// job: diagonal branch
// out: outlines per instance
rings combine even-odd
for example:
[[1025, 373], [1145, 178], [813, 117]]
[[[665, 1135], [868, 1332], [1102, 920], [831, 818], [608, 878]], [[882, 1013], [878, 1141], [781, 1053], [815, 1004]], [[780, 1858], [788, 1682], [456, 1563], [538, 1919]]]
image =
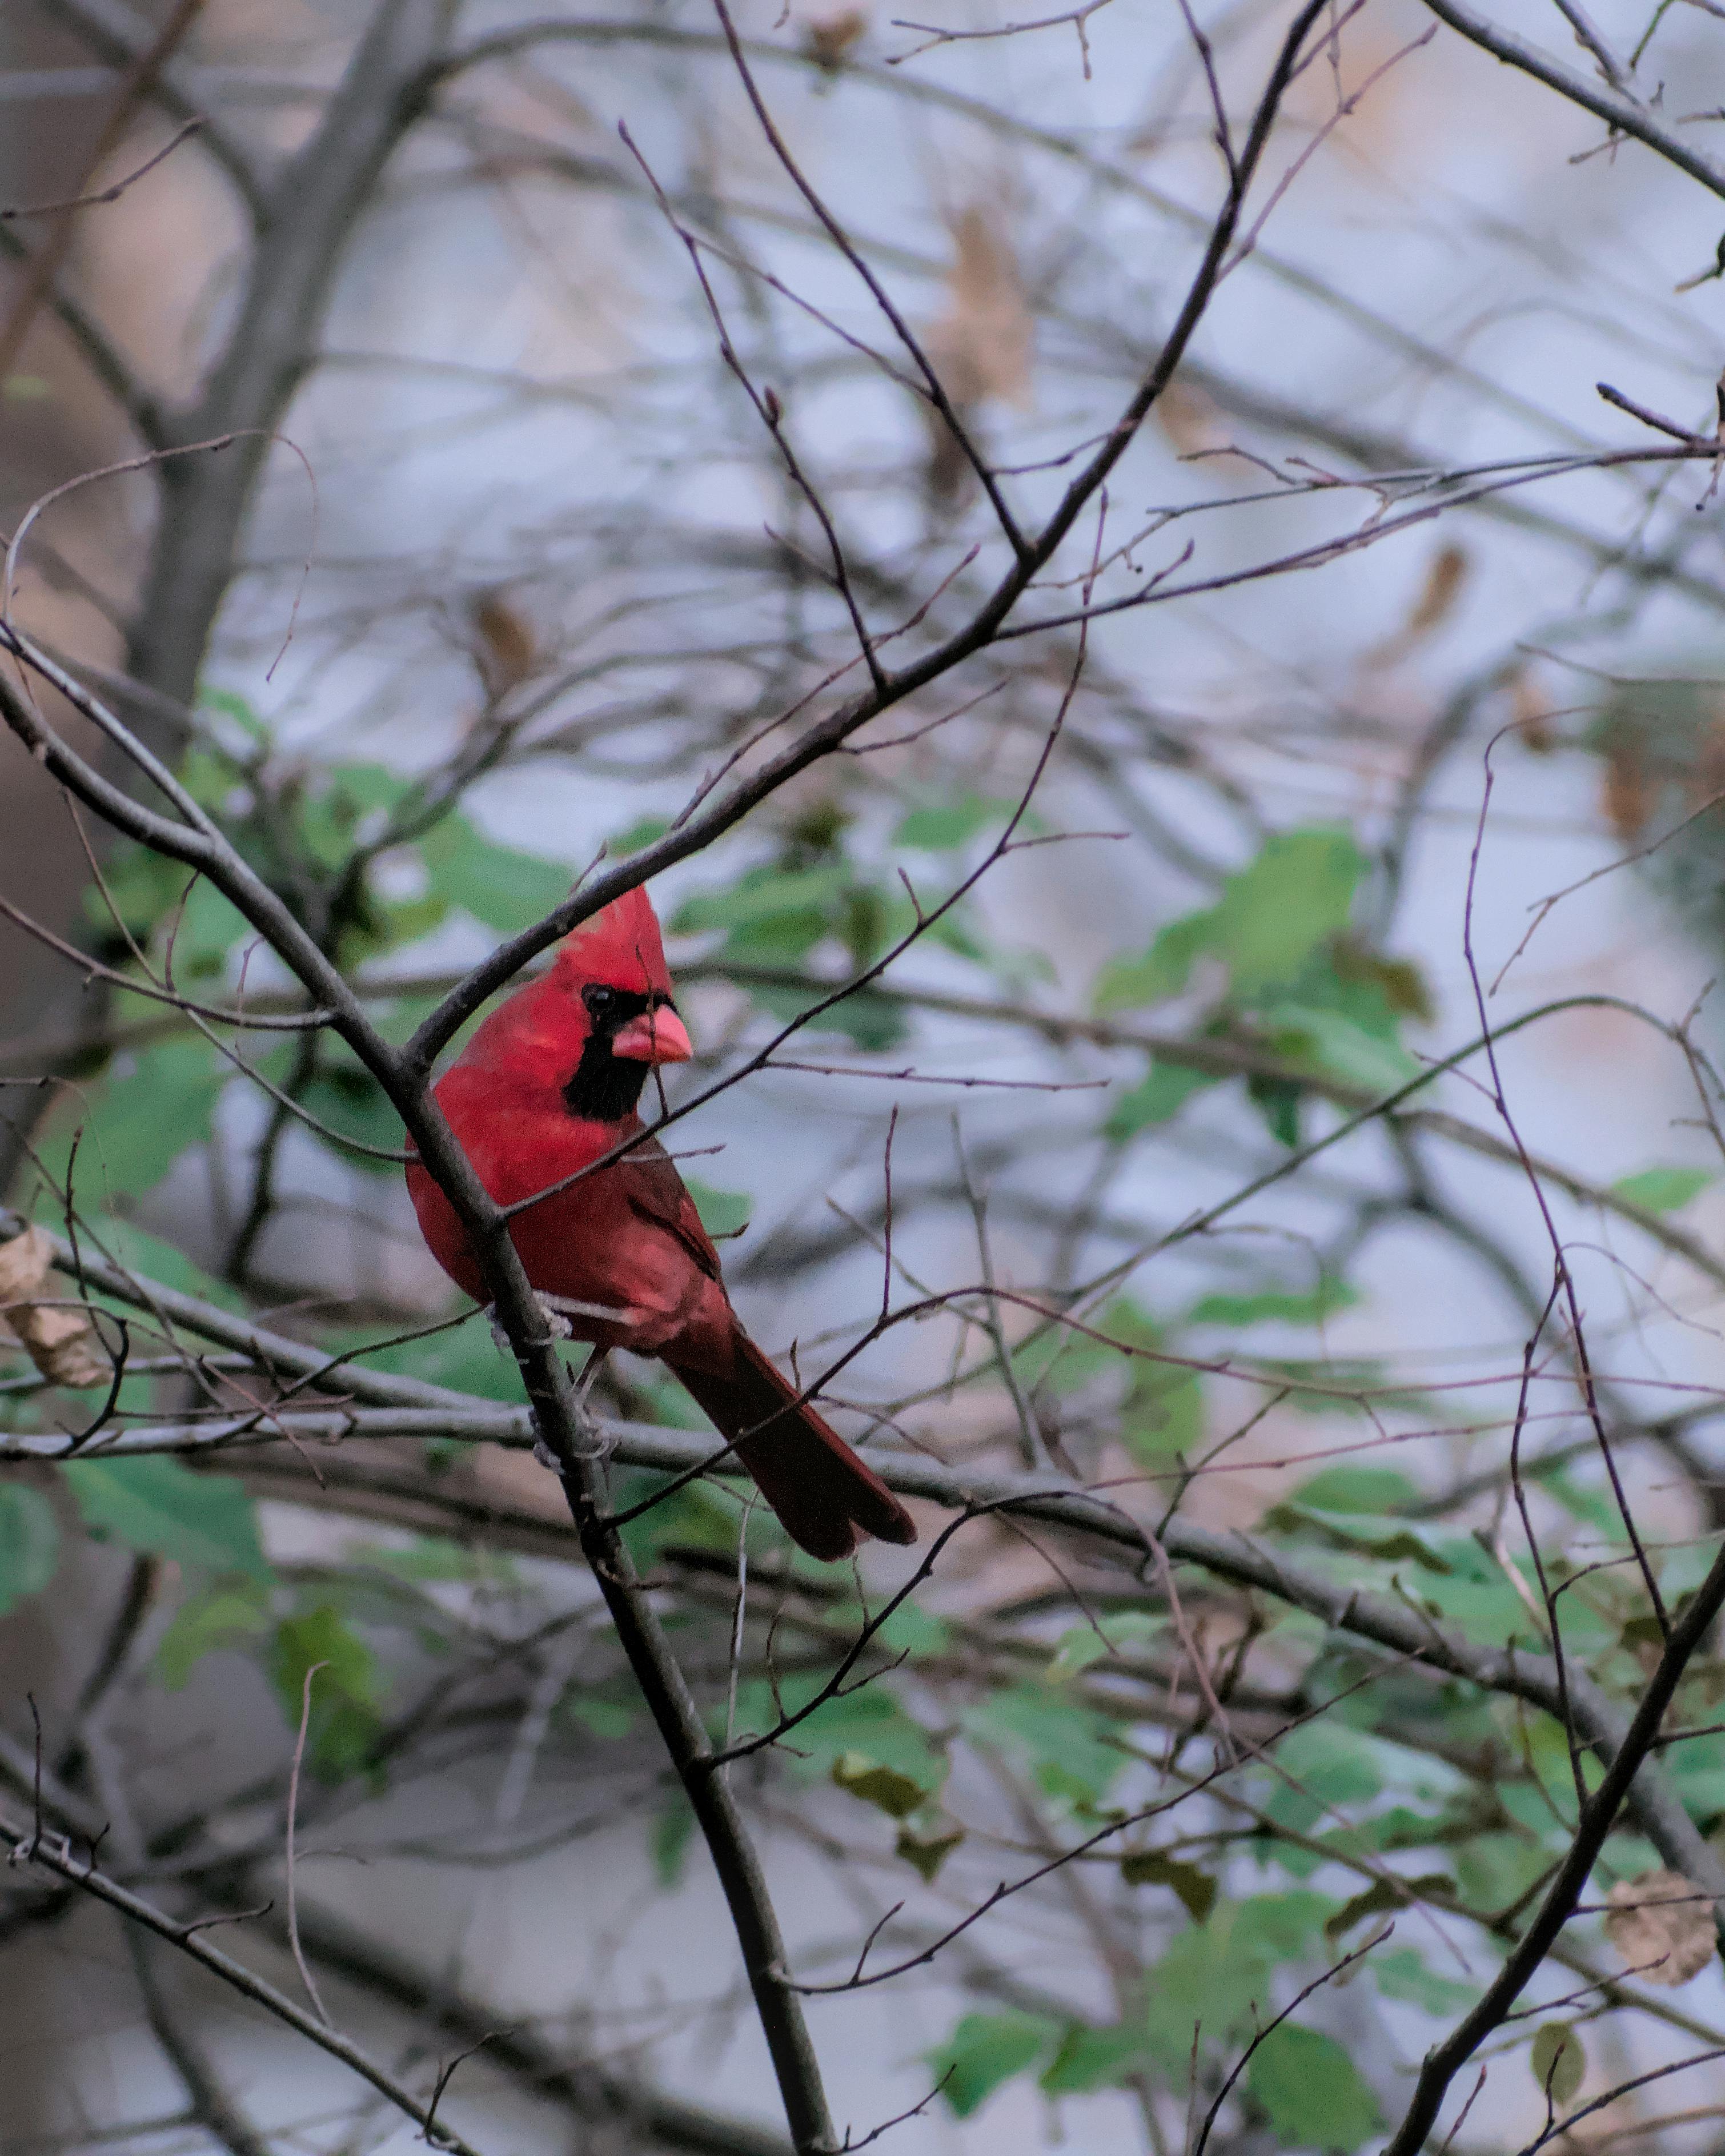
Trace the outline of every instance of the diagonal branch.
[[126, 1927], [126, 1938], [147, 2019], [158, 2043], [182, 2082], [196, 2122], [233, 2156], [271, 2156], [266, 2138], [239, 2113], [168, 1996], [155, 1960], [160, 1950], [142, 1927], [132, 1922]]
[[[57, 1266], [101, 1291], [161, 1314], [225, 1346], [254, 1352], [264, 1368], [305, 1378], [319, 1372], [377, 1410], [320, 1410], [240, 1417], [198, 1430], [172, 1425], [160, 1440], [146, 1428], [111, 1442], [115, 1451], [167, 1450], [203, 1457], [242, 1442], [266, 1444], [286, 1431], [314, 1440], [346, 1434], [381, 1436], [429, 1433], [524, 1447], [534, 1440], [531, 1413], [341, 1363], [184, 1294], [141, 1282], [122, 1270], [52, 1237]], [[1400, 1600], [1337, 1583], [1240, 1531], [1222, 1533], [1176, 1515], [1159, 1534], [1169, 1557], [1234, 1585], [1266, 1593], [1373, 1645], [1561, 1717], [1565, 1704], [1554, 1663], [1544, 1655], [1479, 1646]], [[896, 1493], [958, 1511], [1011, 1509], [1015, 1517], [1106, 1542], [1139, 1558], [1149, 1553], [1143, 1528], [1107, 1496], [1086, 1491], [1054, 1475], [997, 1475], [953, 1471], [936, 1462], [875, 1451], [871, 1462]], [[1725, 1897], [1725, 1866], [1700, 1833], [1657, 1761], [1643, 1760], [1627, 1798], [1632, 1816], [1671, 1867]], [[606, 1442], [620, 1463], [676, 1476], [726, 1464], [703, 1435], [632, 1424], [606, 1425]], [[1615, 1758], [1628, 1735], [1629, 1717], [1594, 1681], [1570, 1671], [1568, 1705], [1579, 1738], [1604, 1761]], [[44, 1440], [18, 1440], [9, 1448], [39, 1458]]]
[[[1599, 1789], [1583, 1808], [1575, 1835], [1540, 1909], [1476, 2006], [1424, 2061], [1408, 2111], [1385, 2148], [1384, 2156], [1417, 2156], [1435, 2124], [1451, 2080], [1493, 2030], [1502, 2025], [1572, 1916], [1638, 1770], [1658, 1737], [1660, 1722], [1692, 1659], [1725, 1603], [1725, 1548], [1721, 1548], [1707, 1578], [1675, 1624], [1635, 1715], [1607, 1768]], [[1691, 1875], [1692, 1882], [1712, 1899], [1715, 1923], [1721, 1920], [1718, 1883]]]
[[[222, 168], [244, 205], [254, 228], [263, 221], [265, 198], [259, 175], [239, 144], [203, 110], [185, 86], [179, 64], [171, 60], [157, 70], [148, 88], [149, 100], [175, 122], [198, 126], [201, 148]], [[149, 23], [117, 0], [38, 0], [44, 15], [72, 32], [85, 45], [116, 70], [130, 69], [146, 49], [152, 33]]]
[[[103, 330], [54, 276], [44, 282], [41, 298], [76, 346], [91, 372], [126, 415], [136, 435], [148, 449], [162, 452], [170, 445], [160, 406]], [[0, 223], [0, 252], [23, 265], [27, 275], [33, 274], [37, 259], [10, 224]]]
[[455, 2156], [481, 2156], [481, 2153], [456, 2132], [432, 2121], [429, 2108], [396, 2077], [339, 2032], [327, 2028], [249, 1968], [208, 1943], [199, 1925], [182, 1923], [90, 1865], [78, 1861], [64, 1839], [41, 1835], [0, 1815], [0, 1833], [13, 1844], [10, 1861], [15, 1866], [44, 1869], [174, 1947], [355, 2072], [428, 2133], [433, 2145]]
[[993, 644], [1035, 578], [1053, 557], [1136, 437], [1184, 357], [1214, 292], [1304, 42], [1327, 0], [1306, 0], [1285, 37], [1260, 94], [1250, 130], [1173, 326], [1143, 378], [1099, 448], [1069, 485], [1049, 518], [965, 624], [930, 651], [842, 703], [783, 749], [608, 873], [599, 875], [538, 924], [506, 942], [464, 980], [421, 1024], [403, 1053], [408, 1066], [423, 1072], [464, 1023], [529, 960], [616, 899], [666, 867], [700, 852], [802, 773], [832, 753], [872, 719]]
[[1646, 106], [1606, 85], [1579, 74], [1466, 6], [1461, 0], [1423, 0], [1434, 14], [1463, 37], [1502, 63], [1527, 74], [1606, 123], [1614, 134], [1634, 138], [1715, 194], [1725, 199], [1725, 167], [1684, 141]]
[[[680, 1667], [609, 1512], [600, 1460], [547, 1318], [509, 1232], [508, 1217], [486, 1191], [428, 1088], [427, 1076], [378, 1034], [348, 983], [303, 926], [116, 717], [103, 710], [103, 730], [182, 812], [179, 820], [145, 808], [75, 753], [20, 690], [0, 672], [0, 716], [49, 772], [116, 829], [203, 872], [267, 941], [312, 998], [331, 1009], [333, 1027], [377, 1081], [402, 1119], [421, 1159], [454, 1209], [516, 1359], [536, 1430], [556, 1460], [584, 1556], [598, 1583], [633, 1671], [704, 1834], [729, 1910], [798, 2156], [826, 2156], [835, 2148], [833, 2128], [801, 2000], [791, 1982], [772, 1898], [746, 1826], [723, 1778], [708, 1772], [711, 1746]], [[18, 657], [37, 659], [9, 630], [4, 639]]]
[[231, 576], [242, 524], [273, 438], [313, 361], [335, 275], [359, 208], [371, 200], [387, 161], [424, 108], [428, 68], [441, 49], [454, 12], [454, 0], [381, 0], [316, 130], [278, 175], [269, 195], [231, 335], [197, 404], [171, 423], [176, 440], [232, 433], [239, 439], [222, 458], [164, 466], [161, 516], [126, 665], [146, 686], [182, 706], [192, 701], [209, 634]]

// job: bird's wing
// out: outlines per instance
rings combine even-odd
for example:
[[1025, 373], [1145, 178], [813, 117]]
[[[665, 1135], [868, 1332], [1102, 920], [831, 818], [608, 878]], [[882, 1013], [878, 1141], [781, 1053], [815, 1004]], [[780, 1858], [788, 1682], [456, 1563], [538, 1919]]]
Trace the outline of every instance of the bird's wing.
[[701, 1223], [696, 1208], [671, 1159], [656, 1140], [649, 1140], [624, 1158], [614, 1171], [624, 1183], [631, 1208], [640, 1217], [674, 1235], [703, 1274], [716, 1281], [721, 1276], [721, 1260], [716, 1247]]

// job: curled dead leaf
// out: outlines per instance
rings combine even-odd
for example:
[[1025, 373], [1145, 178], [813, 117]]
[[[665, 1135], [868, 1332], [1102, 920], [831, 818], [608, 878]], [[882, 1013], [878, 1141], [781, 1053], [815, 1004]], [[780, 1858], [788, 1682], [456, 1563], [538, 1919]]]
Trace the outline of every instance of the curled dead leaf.
[[500, 591], [480, 596], [473, 607], [472, 618], [476, 642], [475, 655], [488, 696], [494, 701], [508, 693], [531, 675], [537, 656], [531, 626]]
[[1468, 555], [1462, 546], [1451, 542], [1440, 547], [1430, 564], [1425, 582], [1403, 631], [1409, 639], [1427, 635], [1444, 623], [1458, 601], [1470, 566]]
[[1712, 711], [1702, 733], [1697, 749], [1694, 770], [1686, 789], [1692, 808], [1700, 808], [1718, 802], [1725, 789], [1725, 711], [1718, 698], [1711, 699]]
[[808, 55], [825, 70], [835, 71], [850, 50], [868, 30], [870, 19], [866, 13], [856, 8], [844, 8], [808, 22], [803, 33], [803, 48]]
[[1627, 740], [1614, 743], [1608, 754], [1602, 789], [1601, 805], [1615, 832], [1627, 843], [1639, 838], [1652, 816], [1655, 790], [1637, 743]]
[[1440, 547], [1430, 560], [1425, 578], [1403, 624], [1366, 655], [1371, 663], [1382, 666], [1399, 663], [1446, 621], [1459, 600], [1471, 565], [1465, 548], [1452, 542]]
[[0, 1245], [0, 1317], [45, 1379], [56, 1385], [75, 1389], [108, 1384], [113, 1369], [84, 1306], [44, 1296], [53, 1259], [52, 1245], [39, 1227], [33, 1226]]
[[1012, 247], [995, 218], [978, 205], [963, 211], [953, 227], [954, 260], [947, 280], [947, 306], [929, 333], [929, 350], [951, 400], [960, 408], [988, 397], [1028, 410], [1031, 398], [1032, 319]]
[[1152, 411], [1156, 422], [1177, 451], [1184, 457], [1210, 454], [1227, 445], [1228, 434], [1224, 414], [1214, 398], [1203, 388], [1178, 378], [1166, 385]]
[[[954, 259], [947, 280], [947, 306], [927, 331], [925, 348], [949, 405], [968, 434], [974, 408], [991, 398], [1027, 411], [1031, 404], [1033, 321], [1013, 250], [994, 214], [975, 206], [963, 212], [953, 226]], [[944, 414], [930, 403], [918, 400], [931, 443], [924, 482], [931, 501], [951, 506], [963, 499], [971, 481], [971, 463]]]
[[1681, 1873], [1656, 1868], [1632, 1881], [1620, 1881], [1608, 1894], [1605, 1930], [1611, 1944], [1630, 1971], [1647, 1984], [1672, 1988], [1687, 1983], [1706, 1968], [1717, 1948], [1712, 1899]]
[[1557, 713], [1553, 701], [1532, 670], [1526, 665], [1517, 666], [1508, 685], [1512, 722], [1522, 745], [1537, 754], [1552, 753], [1559, 743], [1554, 723]]

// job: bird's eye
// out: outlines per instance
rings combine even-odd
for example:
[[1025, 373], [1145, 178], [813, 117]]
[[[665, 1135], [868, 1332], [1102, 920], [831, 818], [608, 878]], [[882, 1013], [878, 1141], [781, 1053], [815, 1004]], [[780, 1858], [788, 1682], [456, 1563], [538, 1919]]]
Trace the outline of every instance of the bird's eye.
[[614, 1006], [619, 999], [619, 992], [613, 988], [601, 984], [591, 984], [583, 990], [583, 999], [589, 1013], [595, 1017], [600, 1016]]

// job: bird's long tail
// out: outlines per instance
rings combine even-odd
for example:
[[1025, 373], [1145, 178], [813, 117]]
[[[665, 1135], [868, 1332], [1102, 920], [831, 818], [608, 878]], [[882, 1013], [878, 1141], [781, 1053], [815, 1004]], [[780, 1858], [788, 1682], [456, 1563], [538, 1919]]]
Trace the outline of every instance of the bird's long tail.
[[916, 1542], [917, 1531], [908, 1512], [881, 1481], [796, 1390], [738, 1327], [733, 1337], [732, 1368], [723, 1373], [670, 1364], [673, 1372], [727, 1440], [790, 1536], [809, 1554], [826, 1561], [847, 1557], [864, 1534], [901, 1545]]

